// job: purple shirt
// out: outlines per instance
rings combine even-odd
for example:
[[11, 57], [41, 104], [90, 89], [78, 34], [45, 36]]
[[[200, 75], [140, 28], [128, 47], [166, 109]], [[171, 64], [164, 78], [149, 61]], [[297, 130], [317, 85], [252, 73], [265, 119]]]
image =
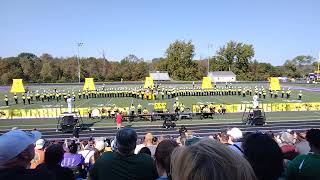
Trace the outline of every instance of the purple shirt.
[[83, 162], [84, 164], [84, 157], [80, 154], [74, 154], [68, 153], [64, 153], [64, 158], [61, 163], [61, 166], [64, 167], [75, 167], [81, 165]]

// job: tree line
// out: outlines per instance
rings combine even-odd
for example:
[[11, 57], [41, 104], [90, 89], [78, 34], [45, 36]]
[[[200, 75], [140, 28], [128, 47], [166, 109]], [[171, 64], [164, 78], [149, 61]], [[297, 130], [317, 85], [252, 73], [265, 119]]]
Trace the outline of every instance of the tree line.
[[[208, 58], [210, 66], [209, 71], [233, 71], [237, 76], [237, 80], [258, 81], [266, 80], [271, 76], [283, 76], [291, 78], [303, 78], [307, 74], [314, 71], [317, 65], [314, 57], [307, 55], [299, 55], [292, 59], [288, 60], [281, 66], [274, 66], [261, 60], [254, 59], [255, 52], [253, 45], [234, 41], [230, 41], [218, 49], [215, 54], [206, 59], [194, 59], [195, 52], [195, 48], [192, 41], [187, 41], [177, 40], [170, 44], [165, 53], [165, 57], [155, 58], [149, 61], [132, 54], [127, 56], [119, 61], [113, 61], [103, 58], [87, 57], [89, 58], [80, 58], [81, 76], [82, 82], [85, 77], [91, 77], [100, 82], [107, 81], [135, 81], [144, 80], [144, 77], [148, 76], [149, 71], [167, 71], [173, 80], [179, 80], [190, 81], [201, 80], [203, 76], [206, 76], [208, 71]], [[28, 83], [66, 83], [78, 81], [78, 61], [77, 57], [54, 57], [49, 54], [43, 54], [39, 57], [31, 53], [24, 52], [15, 57], [0, 58], [0, 84], [11, 84], [13, 78], [21, 78]]]

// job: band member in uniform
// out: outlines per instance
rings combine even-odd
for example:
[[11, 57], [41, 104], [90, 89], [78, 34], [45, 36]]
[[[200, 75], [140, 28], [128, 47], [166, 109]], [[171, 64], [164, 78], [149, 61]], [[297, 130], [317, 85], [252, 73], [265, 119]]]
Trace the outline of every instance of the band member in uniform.
[[13, 97], [16, 104], [18, 104], [18, 97], [15, 93], [14, 96], [15, 97]]
[[301, 89], [298, 95], [298, 100], [302, 100], [302, 92]]
[[8, 100], [7, 96], [6, 94], [4, 99], [6, 106], [10, 106], [9, 105], [8, 103], [9, 103]]

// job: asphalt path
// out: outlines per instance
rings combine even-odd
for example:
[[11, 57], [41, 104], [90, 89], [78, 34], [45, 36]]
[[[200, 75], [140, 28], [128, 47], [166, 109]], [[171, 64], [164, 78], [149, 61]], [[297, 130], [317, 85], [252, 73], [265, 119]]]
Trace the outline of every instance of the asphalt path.
[[[307, 130], [313, 128], [320, 128], [320, 120], [314, 119], [307, 120], [299, 121], [294, 120], [282, 121], [275, 121], [269, 122], [263, 126], [252, 126], [246, 125], [240, 122], [211, 123], [188, 124], [184, 124], [188, 130], [188, 131], [192, 131], [194, 135], [203, 137], [211, 135], [220, 132], [229, 128], [236, 127], [240, 128], [244, 132], [254, 132], [258, 131], [267, 132], [267, 131], [278, 132], [285, 131], [289, 129], [297, 131], [302, 130]], [[161, 125], [138, 125], [132, 124], [132, 128], [136, 130], [140, 139], [148, 132], [152, 133], [158, 137], [163, 136], [167, 136], [176, 137], [179, 135], [178, 130], [181, 126], [181, 124], [177, 125], [176, 129], [166, 129], [161, 127]], [[89, 129], [80, 131], [80, 138], [101, 137], [114, 138], [117, 131], [116, 127], [107, 127], [96, 127], [90, 131]], [[46, 128], [41, 130], [43, 138], [51, 140], [55, 139], [59, 139], [72, 138], [72, 133], [63, 133], [60, 131], [58, 131], [54, 128]], [[0, 134], [4, 133], [8, 130], [0, 130]]]

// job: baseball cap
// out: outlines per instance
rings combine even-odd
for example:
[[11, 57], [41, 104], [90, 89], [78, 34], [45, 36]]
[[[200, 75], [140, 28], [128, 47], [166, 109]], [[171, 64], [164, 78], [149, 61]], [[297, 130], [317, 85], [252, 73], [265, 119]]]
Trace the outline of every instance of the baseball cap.
[[0, 136], [0, 165], [4, 164], [18, 155], [26, 149], [29, 145], [34, 143], [39, 139], [41, 138], [41, 133], [38, 131], [28, 131], [16, 130], [12, 130]]
[[235, 139], [239, 139], [242, 138], [242, 131], [238, 128], [232, 128], [231, 130], [227, 131], [227, 134], [231, 136]]
[[39, 149], [38, 150], [43, 148], [45, 144], [45, 140], [44, 139], [40, 139], [36, 141], [35, 145], [35, 149]]

